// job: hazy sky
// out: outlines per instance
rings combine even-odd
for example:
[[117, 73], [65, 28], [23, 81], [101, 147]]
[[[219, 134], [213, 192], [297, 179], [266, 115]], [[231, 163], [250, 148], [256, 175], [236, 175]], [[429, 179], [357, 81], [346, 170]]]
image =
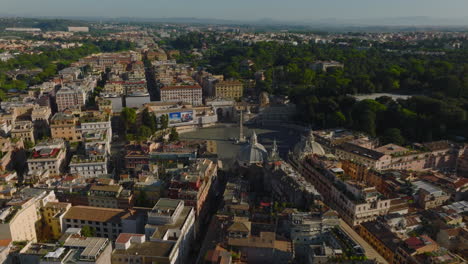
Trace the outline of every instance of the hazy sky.
[[209, 18], [254, 20], [269, 18], [283, 20], [308, 20], [328, 18], [348, 19], [357, 18], [399, 17], [408, 16], [427, 16], [439, 18], [468, 18], [468, 0], [0, 0], [0, 14], [51, 16], [93, 16], [116, 17], [126, 16], [131, 17], [152, 17], [156, 18], [175, 17], [186, 17]]

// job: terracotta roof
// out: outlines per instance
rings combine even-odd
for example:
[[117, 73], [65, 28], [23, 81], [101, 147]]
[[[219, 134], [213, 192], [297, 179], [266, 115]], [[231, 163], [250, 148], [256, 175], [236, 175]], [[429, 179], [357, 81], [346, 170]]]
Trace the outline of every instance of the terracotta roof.
[[121, 233], [116, 240], [115, 243], [126, 243], [133, 237], [141, 237], [145, 235], [143, 234], [126, 233]]
[[170, 90], [187, 89], [201, 89], [201, 86], [197, 85], [182, 85], [180, 86], [165, 86], [160, 89], [163, 90]]
[[444, 231], [448, 234], [447, 235], [452, 237], [457, 236], [460, 234], [461, 228], [454, 228], [450, 229], [446, 229], [442, 231]]
[[113, 192], [118, 192], [120, 190], [121, 186], [119, 185], [93, 185], [92, 187], [91, 185], [90, 191], [96, 191]]
[[460, 179], [453, 183], [453, 184], [455, 188], [459, 188], [466, 185], [467, 183], [468, 185], [468, 178], [460, 178]]
[[102, 208], [98, 207], [82, 206], [72, 206], [64, 216], [65, 219], [73, 219], [89, 221], [104, 222], [119, 222], [123, 219], [129, 218], [134, 213], [131, 211], [126, 211], [122, 209]]

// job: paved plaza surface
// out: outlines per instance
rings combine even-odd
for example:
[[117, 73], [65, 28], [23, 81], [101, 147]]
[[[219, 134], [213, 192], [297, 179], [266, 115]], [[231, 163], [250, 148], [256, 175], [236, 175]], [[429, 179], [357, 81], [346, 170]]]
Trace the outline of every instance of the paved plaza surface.
[[[242, 145], [235, 144], [232, 138], [239, 138], [239, 127], [234, 124], [223, 124], [215, 127], [205, 128], [201, 128], [191, 132], [182, 133], [180, 136], [181, 139], [190, 140], [213, 140], [217, 142], [217, 149], [219, 157], [223, 162], [223, 163], [226, 168], [230, 167], [233, 163], [239, 150]], [[267, 150], [271, 149], [274, 140], [276, 140], [280, 154], [285, 159], [288, 152], [300, 138], [300, 133], [296, 130], [285, 128], [248, 127], [244, 127], [244, 134], [248, 140], [253, 131], [255, 131], [258, 137], [259, 143], [263, 144]]]

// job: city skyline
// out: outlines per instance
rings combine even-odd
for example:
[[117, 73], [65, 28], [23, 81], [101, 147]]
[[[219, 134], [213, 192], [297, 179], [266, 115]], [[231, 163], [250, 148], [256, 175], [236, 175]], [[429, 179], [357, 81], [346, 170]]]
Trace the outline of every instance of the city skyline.
[[169, 1], [165, 0], [157, 1], [138, 0], [130, 2], [119, 0], [105, 0], [97, 2], [86, 0], [74, 2], [70, 1], [47, 0], [38, 2], [29, 0], [14, 1], [10, 0], [4, 0], [3, 9], [1, 15], [28, 16], [77, 17], [92, 17], [115, 18], [121, 17], [166, 19], [171, 18], [188, 18], [230, 20], [239, 21], [260, 21], [271, 20], [276, 22], [319, 23], [337, 24], [341, 23], [358, 24], [393, 24], [452, 25], [468, 25], [468, 17], [464, 11], [468, 9], [468, 2], [461, 0], [452, 0], [450, 5], [436, 0], [418, 0], [408, 1], [398, 0], [389, 2], [365, 0], [353, 1], [336, 0], [332, 1], [316, 1], [296, 0], [289, 2], [275, 0], [271, 1], [266, 5], [264, 0], [247, 1], [243, 0], [234, 2], [207, 0], [192, 2], [181, 0]]

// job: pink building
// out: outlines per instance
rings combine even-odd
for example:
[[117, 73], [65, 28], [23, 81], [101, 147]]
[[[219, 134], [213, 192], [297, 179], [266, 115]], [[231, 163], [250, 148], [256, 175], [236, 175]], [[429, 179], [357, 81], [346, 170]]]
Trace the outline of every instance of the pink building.
[[73, 89], [73, 88], [66, 87], [62, 87], [56, 94], [56, 101], [58, 109], [58, 111], [63, 111], [67, 109], [78, 109], [86, 103], [86, 93], [80, 88]]

